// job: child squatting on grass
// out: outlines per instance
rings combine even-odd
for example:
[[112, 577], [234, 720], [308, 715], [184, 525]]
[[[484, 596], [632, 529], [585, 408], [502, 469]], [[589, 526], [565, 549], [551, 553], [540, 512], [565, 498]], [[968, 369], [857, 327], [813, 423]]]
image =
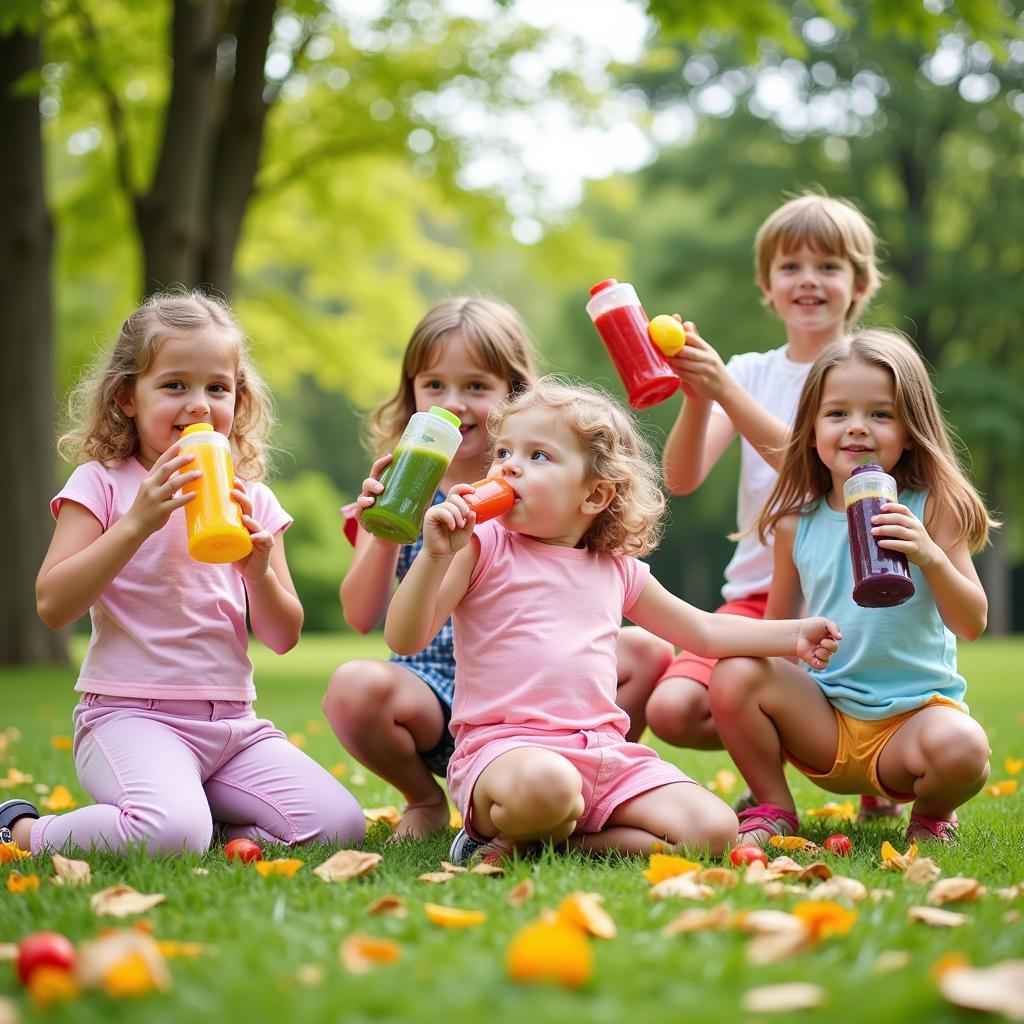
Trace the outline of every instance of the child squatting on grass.
[[[783, 772], [783, 758], [828, 792], [879, 795], [898, 802], [914, 801], [906, 840], [952, 840], [957, 819], [954, 809], [981, 790], [988, 775], [989, 742], [963, 701], [967, 684], [956, 668], [956, 636], [973, 641], [986, 626], [987, 601], [970, 555], [985, 545], [993, 521], [958, 463], [923, 362], [906, 338], [884, 330], [865, 330], [826, 348], [814, 361], [801, 394], [792, 434], [782, 458], [778, 480], [757, 525], [761, 538], [774, 529], [774, 567], [767, 616], [786, 616], [802, 606], [843, 623], [844, 642], [826, 666], [811, 664], [807, 671], [782, 659], [729, 658], [716, 664], [710, 689], [712, 712], [724, 742], [759, 803], [740, 814], [740, 837], [758, 843], [797, 832], [799, 819]], [[855, 604], [843, 486], [855, 468], [865, 462], [877, 463], [897, 480], [899, 501], [882, 505], [871, 529], [881, 548], [906, 554], [915, 594], [898, 608], [863, 608]]]
[[484, 844], [484, 853], [503, 854], [534, 841], [565, 842], [589, 851], [651, 852], [658, 841], [719, 855], [736, 840], [737, 820], [733, 810], [647, 747], [627, 740], [628, 719], [615, 702], [615, 643], [623, 615], [661, 638], [713, 656], [742, 653], [801, 657], [822, 669], [836, 649], [839, 629], [825, 618], [767, 622], [704, 613], [669, 594], [638, 558], [655, 547], [664, 506], [652, 455], [629, 414], [603, 393], [544, 378], [534, 387], [505, 401], [492, 416], [493, 456], [490, 475], [508, 480], [517, 498], [511, 511], [478, 527], [463, 497], [471, 488], [459, 484], [425, 515], [423, 548], [391, 601], [384, 632], [390, 647], [403, 654], [424, 648], [451, 614], [455, 625], [456, 683], [451, 726], [456, 745], [448, 769], [449, 790], [466, 824], [452, 843], [451, 859], [462, 861]]
[[[433, 500], [440, 504], [454, 484], [483, 479], [489, 467], [487, 417], [502, 400], [521, 391], [536, 381], [534, 350], [520, 316], [509, 305], [490, 298], [463, 296], [445, 299], [430, 310], [415, 327], [405, 349], [397, 392], [370, 414], [371, 448], [375, 460], [352, 511], [369, 509], [383, 489], [379, 476], [391, 460], [391, 453], [411, 415], [439, 406], [460, 417], [462, 440]], [[394, 835], [419, 837], [447, 827], [450, 818], [447, 798], [433, 775], [444, 777], [454, 745], [449, 728], [456, 674], [451, 622], [445, 622], [425, 647], [409, 655], [395, 654], [387, 661], [365, 658], [348, 661], [333, 672], [323, 703], [324, 713], [341, 743], [357, 760], [399, 790], [407, 803]], [[383, 623], [397, 578], [402, 580], [422, 547], [422, 538], [405, 547], [358, 529], [352, 564], [339, 589], [345, 620], [360, 632], [369, 632]], [[638, 739], [644, 728], [644, 707], [654, 684], [672, 658], [671, 646], [635, 627], [619, 634], [616, 661], [618, 684], [616, 699], [631, 719], [629, 735]]]
[[[255, 694], [247, 648], [246, 610], [256, 638], [279, 654], [291, 649], [298, 639], [304, 616], [286, 564], [283, 534], [292, 521], [264, 483], [265, 441], [271, 422], [270, 396], [247, 356], [245, 336], [226, 305], [195, 292], [152, 296], [124, 322], [111, 356], [78, 388], [79, 420], [58, 447], [79, 465], [51, 504], [56, 530], [37, 579], [38, 614], [52, 628], [65, 628], [89, 610], [94, 628], [75, 689], [82, 697], [74, 712], [74, 757], [79, 780], [97, 803], [62, 815], [41, 816], [28, 801], [9, 801], [0, 808], [0, 837], [36, 854], [70, 845], [119, 851], [140, 843], [153, 856], [179, 851], [206, 851], [218, 821], [228, 838], [245, 837], [289, 845], [311, 841], [359, 843], [366, 829], [359, 804], [332, 776], [251, 709]], [[202, 475], [178, 446], [185, 426], [206, 423], [231, 440], [237, 473], [233, 493], [252, 541], [251, 554], [231, 564], [204, 564], [188, 555], [183, 506], [193, 497], [180, 488]]]

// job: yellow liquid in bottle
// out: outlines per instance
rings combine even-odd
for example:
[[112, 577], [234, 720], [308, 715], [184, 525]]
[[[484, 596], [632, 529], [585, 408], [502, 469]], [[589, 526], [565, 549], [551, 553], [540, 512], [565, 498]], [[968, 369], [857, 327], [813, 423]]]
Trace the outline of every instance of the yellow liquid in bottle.
[[194, 469], [202, 470], [203, 476], [182, 486], [182, 493], [193, 493], [197, 496], [185, 505], [189, 553], [194, 558], [205, 563], [229, 563], [245, 557], [253, 550], [250, 534], [242, 524], [240, 507], [230, 496], [234, 478], [233, 466], [230, 450], [224, 445], [205, 443], [189, 444], [187, 435], [183, 435], [180, 451], [194, 453], [195, 459], [185, 467], [186, 471]]

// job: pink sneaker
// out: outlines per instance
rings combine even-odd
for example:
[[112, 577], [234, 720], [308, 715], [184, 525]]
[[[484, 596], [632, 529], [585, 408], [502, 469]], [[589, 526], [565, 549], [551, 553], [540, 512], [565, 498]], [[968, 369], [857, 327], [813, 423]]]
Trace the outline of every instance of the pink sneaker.
[[932, 818], [916, 813], [912, 813], [905, 837], [907, 843], [926, 841], [935, 841], [947, 843], [956, 842], [958, 838], [957, 833], [958, 821], [957, 816], [954, 811], [948, 820]]
[[901, 817], [903, 810], [902, 805], [882, 797], [870, 795], [862, 795], [860, 799], [860, 810], [858, 816], [858, 822], [862, 823], [866, 821], [882, 818], [892, 818]]
[[772, 836], [785, 836], [797, 834], [799, 823], [797, 815], [770, 804], [759, 804], [739, 813], [739, 821], [738, 838], [741, 843], [746, 842], [762, 846], [766, 845]]

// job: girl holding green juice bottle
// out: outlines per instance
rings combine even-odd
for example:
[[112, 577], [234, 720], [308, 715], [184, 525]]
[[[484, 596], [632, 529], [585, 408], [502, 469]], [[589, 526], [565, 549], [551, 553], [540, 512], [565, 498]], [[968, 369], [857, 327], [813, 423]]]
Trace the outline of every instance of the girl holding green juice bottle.
[[[411, 416], [438, 407], [458, 418], [461, 440], [438, 486], [433, 503], [441, 502], [452, 485], [484, 478], [490, 465], [487, 416], [500, 402], [532, 385], [536, 379], [534, 351], [518, 313], [500, 301], [475, 297], [456, 297], [439, 302], [416, 326], [405, 351], [397, 393], [370, 413], [369, 446], [375, 458], [355, 504], [359, 516], [385, 488], [380, 479]], [[323, 703], [324, 713], [342, 744], [359, 762], [397, 788], [407, 801], [396, 835], [422, 836], [448, 826], [449, 812], [445, 795], [434, 775], [444, 777], [454, 744], [448, 730], [454, 689], [455, 661], [450, 621], [426, 649], [414, 655], [346, 661], [332, 674]], [[421, 547], [422, 539], [406, 545], [372, 534], [360, 527], [355, 536], [355, 556], [339, 591], [346, 622], [360, 633], [371, 632], [383, 623], [396, 582], [404, 577]], [[621, 631], [618, 647], [618, 702], [631, 717], [630, 738], [637, 738], [645, 726], [642, 710], [654, 684], [672, 659], [671, 647], [652, 635], [636, 628]]]

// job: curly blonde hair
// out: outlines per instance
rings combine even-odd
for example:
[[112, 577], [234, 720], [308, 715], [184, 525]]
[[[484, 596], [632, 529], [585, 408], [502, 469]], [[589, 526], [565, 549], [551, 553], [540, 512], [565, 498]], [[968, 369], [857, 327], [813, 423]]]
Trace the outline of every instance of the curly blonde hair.
[[999, 525], [988, 513], [982, 499], [964, 471], [955, 449], [963, 447], [946, 426], [925, 364], [908, 338], [892, 330], [866, 329], [826, 346], [811, 365], [799, 399], [793, 427], [782, 454], [777, 482], [765, 505], [755, 529], [762, 543], [781, 518], [801, 512], [807, 502], [825, 495], [832, 486], [831, 474], [813, 446], [814, 429], [828, 372], [838, 365], [854, 360], [884, 369], [894, 380], [894, 417], [905, 425], [911, 444], [890, 471], [900, 489], [927, 490], [935, 501], [948, 508], [957, 526], [957, 540], [965, 540], [973, 554], [987, 545], [989, 530]]
[[[876, 261], [877, 237], [868, 219], [848, 200], [817, 193], [806, 193], [788, 201], [778, 208], [763, 222], [755, 238], [755, 265], [758, 283], [768, 283], [771, 262], [780, 250], [787, 253], [795, 252], [805, 245], [815, 252], [831, 254], [848, 260], [853, 267], [855, 283], [862, 295], [853, 299], [845, 315], [846, 326], [856, 322], [880, 286], [881, 278]], [[763, 304], [771, 305], [766, 297]]]
[[139, 439], [134, 420], [122, 411], [121, 402], [134, 386], [138, 377], [146, 372], [161, 344], [170, 337], [212, 328], [230, 338], [237, 347], [235, 411], [230, 437], [236, 471], [243, 480], [261, 480], [268, 470], [267, 440], [273, 423], [273, 404], [268, 388], [249, 358], [248, 340], [226, 303], [215, 297], [193, 290], [152, 295], [124, 321], [111, 351], [96, 361], [70, 393], [68, 412], [69, 429], [56, 441], [59, 454], [73, 465], [94, 460], [108, 462], [131, 457], [139, 451]]
[[537, 378], [534, 349], [520, 315], [509, 305], [491, 298], [463, 296], [446, 299], [434, 306], [415, 327], [405, 350], [397, 393], [371, 411], [366, 432], [366, 445], [371, 455], [376, 457], [393, 450], [410, 418], [416, 411], [414, 381], [417, 375], [429, 369], [441, 358], [444, 345], [450, 335], [459, 333], [484, 369], [506, 380], [509, 394], [514, 395], [531, 385]]
[[596, 518], [584, 538], [590, 550], [617, 555], [642, 556], [654, 550], [660, 540], [666, 501], [660, 486], [660, 469], [651, 445], [642, 434], [635, 419], [610, 395], [594, 387], [575, 384], [549, 374], [542, 378], [532, 387], [507, 399], [492, 411], [488, 426], [492, 439], [496, 438], [505, 420], [516, 413], [538, 406], [552, 411], [576, 436], [584, 454], [587, 479], [594, 482], [608, 482], [614, 485], [615, 493], [611, 502]]

